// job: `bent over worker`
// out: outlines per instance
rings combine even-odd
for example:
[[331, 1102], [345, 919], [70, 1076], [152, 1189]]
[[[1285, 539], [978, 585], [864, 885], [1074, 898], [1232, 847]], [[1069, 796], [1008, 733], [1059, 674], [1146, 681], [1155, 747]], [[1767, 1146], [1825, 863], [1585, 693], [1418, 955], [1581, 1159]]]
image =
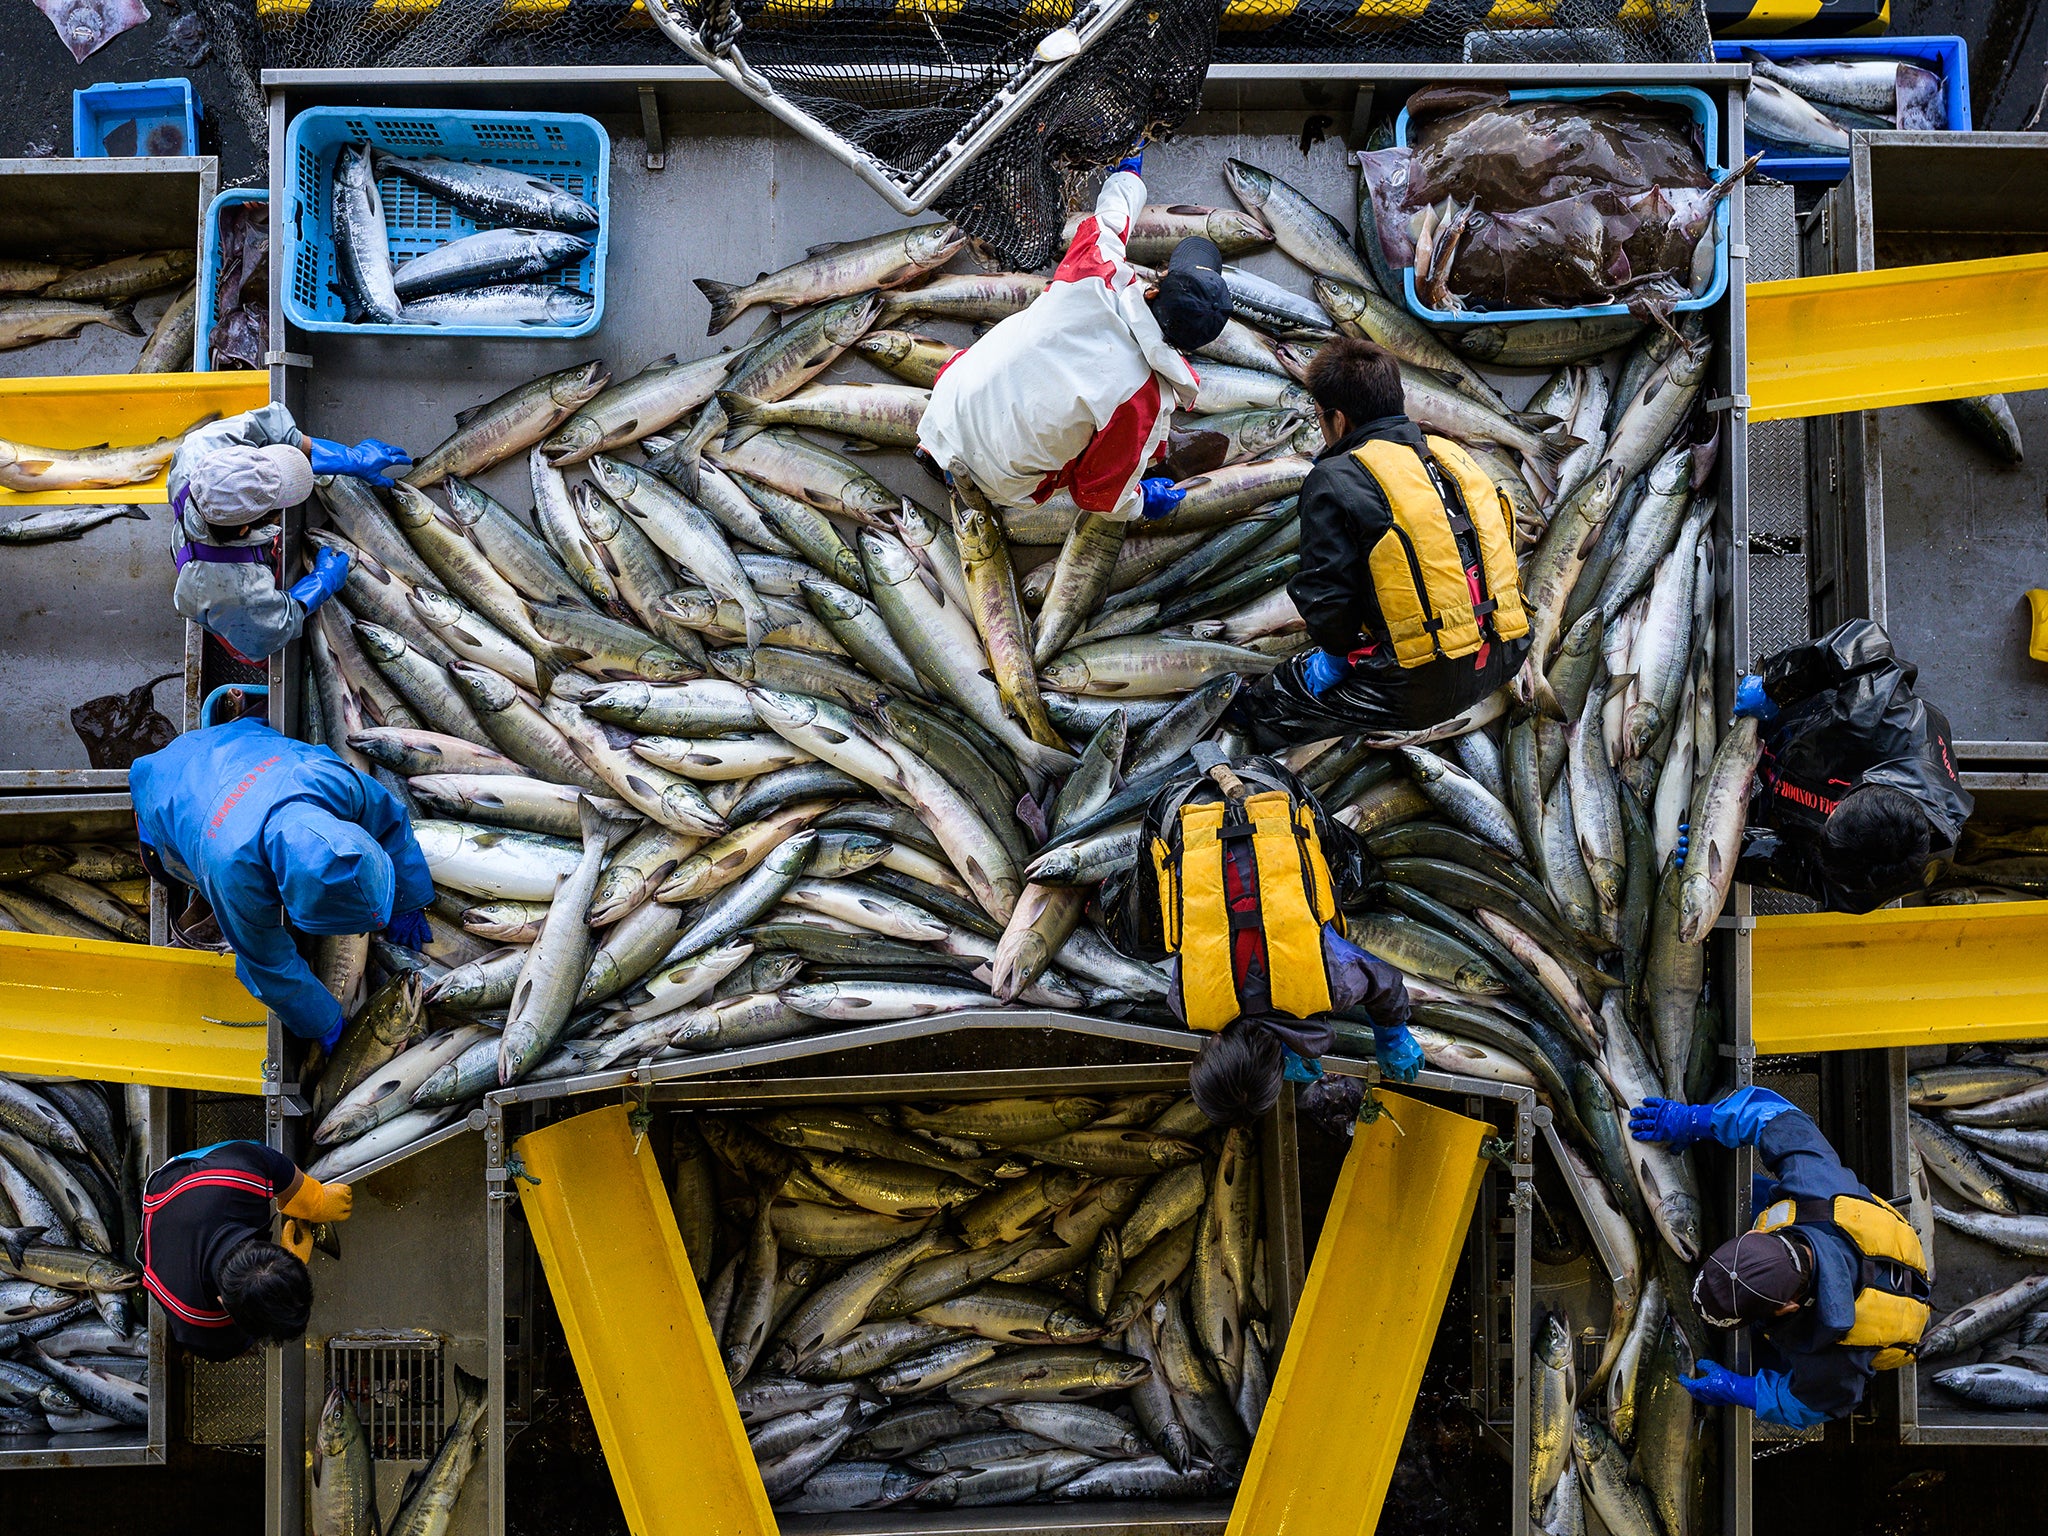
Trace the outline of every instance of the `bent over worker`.
[[208, 902], [236, 959], [236, 976], [296, 1034], [331, 1046], [344, 1025], [343, 1010], [298, 952], [292, 930], [311, 935], [347, 935], [380, 932], [395, 943], [418, 949], [430, 938], [423, 912], [433, 898], [431, 875], [403, 807], [389, 791], [345, 763], [329, 749], [291, 740], [254, 718], [183, 734], [162, 751], [137, 759], [129, 774], [144, 860], [160, 878], [186, 883]]
[[919, 428], [920, 449], [944, 472], [968, 477], [989, 500], [1006, 507], [1042, 503], [1059, 490], [1070, 490], [1081, 511], [1121, 522], [1162, 515], [1183, 498], [1166, 478], [1145, 479], [1145, 469], [1163, 452], [1174, 408], [1192, 405], [1198, 383], [1185, 355], [1220, 336], [1232, 310], [1217, 245], [1198, 236], [1180, 242], [1160, 278], [1148, 281], [1126, 258], [1126, 241], [1146, 198], [1139, 151], [1110, 174], [1042, 295], [1023, 311], [1005, 319], [949, 362], [936, 381]]
[[1916, 667], [1895, 657], [1886, 631], [1867, 619], [1848, 620], [1820, 640], [1773, 655], [1738, 685], [1734, 713], [1758, 719], [1763, 750], [1752, 790], [1736, 878], [1809, 897], [1831, 910], [1864, 913], [1925, 886], [1931, 862], [1951, 856], [1974, 801], [1959, 783], [1947, 717], [1915, 694]]
[[316, 475], [351, 474], [389, 487], [386, 470], [411, 464], [404, 450], [372, 438], [352, 447], [303, 434], [281, 402], [197, 428], [185, 436], [167, 474], [176, 580], [173, 604], [181, 615], [201, 624], [244, 660], [262, 661], [300, 633], [306, 615], [341, 589], [349, 560], [341, 551], [320, 550], [308, 575], [280, 591], [270, 549], [280, 530], [275, 517], [310, 496]]
[[1504, 685], [1517, 671], [1529, 641], [1512, 540], [1513, 513], [1485, 472], [1453, 440], [1425, 433], [1406, 415], [1399, 365], [1390, 354], [1368, 342], [1343, 337], [1321, 347], [1306, 372], [1325, 443], [1299, 494], [1301, 567], [1287, 587], [1316, 647], [1287, 660], [1249, 691], [1239, 711], [1259, 751], [1357, 732], [1418, 732], [1450, 721]]
[[[254, 1142], [229, 1140], [169, 1160], [150, 1177], [144, 1190], [142, 1248], [144, 1285], [166, 1314], [171, 1337], [201, 1359], [219, 1362], [234, 1358], [263, 1343], [285, 1343], [304, 1335], [313, 1292], [308, 1267], [313, 1244], [311, 1224], [346, 1220], [352, 1211], [352, 1191], [347, 1184], [324, 1185], [303, 1172], [283, 1153]], [[273, 1205], [286, 1219], [282, 1245], [270, 1240]]]
[[1749, 1325], [1760, 1370], [1745, 1377], [1708, 1360], [1681, 1385], [1701, 1404], [1745, 1406], [1766, 1422], [1803, 1429], [1848, 1415], [1863, 1398], [1876, 1371], [1903, 1365], [1928, 1324], [1930, 1288], [1920, 1239], [1908, 1222], [1849, 1172], [1808, 1115], [1771, 1090], [1748, 1086], [1709, 1107], [1650, 1097], [1630, 1111], [1633, 1137], [1682, 1149], [1709, 1138], [1726, 1147], [1755, 1146], [1771, 1178], [1759, 1181], [1758, 1211], [1752, 1229], [1708, 1254], [1692, 1293], [1703, 1319], [1716, 1328]]

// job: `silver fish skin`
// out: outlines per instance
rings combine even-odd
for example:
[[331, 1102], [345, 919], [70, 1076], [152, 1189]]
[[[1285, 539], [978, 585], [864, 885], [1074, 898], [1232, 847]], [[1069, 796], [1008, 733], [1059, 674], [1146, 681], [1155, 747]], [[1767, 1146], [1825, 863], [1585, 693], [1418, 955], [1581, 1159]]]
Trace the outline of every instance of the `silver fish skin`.
[[1969, 1402], [1991, 1408], [2016, 1410], [2037, 1409], [2048, 1405], [2048, 1374], [2018, 1365], [1978, 1363], [1932, 1373], [1936, 1386]]
[[1579, 1410], [1574, 1421], [1573, 1446], [1585, 1496], [1612, 1536], [1661, 1536], [1662, 1526], [1654, 1504], [1641, 1484], [1634, 1479], [1622, 1449], [1589, 1411]]
[[1454, 822], [1517, 860], [1527, 856], [1514, 815], [1490, 792], [1467, 772], [1423, 747], [1403, 747], [1398, 750], [1425, 796]]
[[721, 530], [703, 509], [662, 480], [608, 456], [598, 455], [588, 461], [600, 485], [636, 519], [642, 531], [656, 547], [718, 594], [739, 604], [746, 618], [749, 646], [759, 645], [767, 623], [767, 612]]
[[1972, 1299], [1929, 1325], [1920, 1342], [1916, 1356], [1923, 1361], [1961, 1352], [1984, 1341], [2048, 1301], [2048, 1275], [2031, 1274], [2001, 1289]]
[[586, 200], [548, 181], [503, 167], [437, 158], [408, 158], [373, 149], [376, 174], [395, 173], [434, 194], [483, 225], [548, 230], [573, 234], [597, 229], [602, 221], [598, 210]]
[[125, 335], [141, 336], [142, 332], [130, 305], [114, 307], [79, 301], [44, 298], [0, 299], [0, 351], [14, 350], [49, 340], [69, 338], [92, 324], [100, 324]]
[[543, 229], [500, 228], [480, 231], [459, 238], [405, 263], [392, 274], [395, 296], [407, 302], [423, 297], [491, 284], [538, 277], [553, 268], [580, 262], [590, 249], [590, 242], [574, 235]]
[[457, 414], [457, 431], [416, 462], [403, 478], [410, 484], [423, 489], [451, 476], [471, 477], [537, 444], [606, 386], [610, 379], [600, 362], [592, 361], [554, 372], [516, 387], [488, 401]]
[[803, 259], [746, 284], [732, 284], [701, 277], [692, 280], [712, 307], [708, 334], [717, 335], [749, 308], [760, 304], [778, 310], [799, 308], [872, 290], [896, 288], [946, 264], [966, 243], [966, 236], [951, 224], [939, 223], [816, 248]]
[[1549, 1498], [1571, 1457], [1572, 1420], [1577, 1392], [1570, 1334], [1559, 1315], [1547, 1316], [1536, 1341], [1534, 1366], [1535, 1376], [1530, 1457], [1530, 1499], [1532, 1508], [1539, 1507]]
[[1756, 720], [1745, 716], [1722, 739], [1695, 804], [1681, 889], [1682, 914], [1677, 936], [1680, 943], [1700, 944], [1718, 919], [1733, 881], [1751, 785], [1761, 750]]
[[2024, 462], [2024, 448], [2019, 426], [2008, 401], [2002, 393], [1938, 402], [1938, 408], [1966, 429], [1969, 434], [2005, 462], [2016, 465]]
[[[131, 485], [147, 480], [170, 463], [178, 448], [183, 433], [142, 445], [74, 449], [58, 448], [0, 439], [0, 487], [26, 492], [111, 488]], [[213, 418], [209, 414], [193, 427]]]
[[565, 469], [598, 453], [643, 440], [659, 432], [709, 400], [736, 361], [735, 353], [724, 352], [680, 363], [672, 353], [649, 364], [638, 373], [613, 384], [584, 405], [539, 446], [549, 463]]
[[1959, 1196], [1985, 1211], [2008, 1215], [2019, 1215], [2020, 1206], [2003, 1180], [1986, 1164], [1983, 1158], [1940, 1122], [1909, 1110], [1910, 1135], [1928, 1171]]
[[2028, 1257], [2048, 1258], [2048, 1215], [2006, 1215], [1974, 1210], [1963, 1211], [1936, 1204], [1932, 1211], [1938, 1222], [2012, 1253]]
[[1751, 137], [1810, 154], [1848, 154], [1851, 135], [1794, 90], [1768, 76], [1760, 73], [1752, 75], [1745, 112], [1745, 132]]
[[1234, 196], [1251, 213], [1260, 217], [1283, 252], [1314, 274], [1348, 282], [1377, 292], [1377, 286], [1341, 222], [1281, 177], [1244, 161], [1229, 158], [1224, 165], [1224, 178]]
[[595, 297], [574, 287], [532, 282], [512, 282], [429, 295], [403, 303], [397, 319], [400, 324], [428, 326], [454, 325], [508, 327], [575, 327], [590, 319], [595, 311]]
[[137, 505], [101, 505], [97, 506], [72, 506], [34, 511], [0, 525], [0, 543], [25, 545], [80, 538], [89, 531], [117, 519], [149, 520], [149, 514]]
[[337, 274], [351, 323], [397, 324], [402, 312], [394, 284], [383, 205], [368, 147], [344, 145], [337, 158], [332, 186], [332, 212]]

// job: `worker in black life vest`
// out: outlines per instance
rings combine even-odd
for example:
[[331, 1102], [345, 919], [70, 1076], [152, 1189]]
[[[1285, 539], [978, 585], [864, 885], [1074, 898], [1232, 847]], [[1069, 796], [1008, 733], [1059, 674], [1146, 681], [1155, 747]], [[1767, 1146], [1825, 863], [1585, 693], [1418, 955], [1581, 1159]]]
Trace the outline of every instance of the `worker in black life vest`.
[[1707, 1255], [1692, 1295], [1704, 1321], [1720, 1329], [1749, 1325], [1758, 1371], [1745, 1377], [1709, 1360], [1681, 1384], [1701, 1404], [1746, 1407], [1764, 1422], [1803, 1429], [1846, 1416], [1863, 1400], [1875, 1372], [1904, 1364], [1927, 1326], [1929, 1289], [1923, 1248], [1911, 1225], [1847, 1169], [1809, 1116], [1768, 1088], [1745, 1087], [1713, 1105], [1692, 1105], [1652, 1096], [1630, 1110], [1633, 1138], [1684, 1149], [1707, 1139], [1726, 1147], [1754, 1146], [1771, 1178], [1758, 1180], [1753, 1228]]
[[1924, 887], [1932, 862], [1950, 857], [1974, 802], [1960, 786], [1947, 718], [1913, 692], [1917, 668], [1896, 658], [1883, 628], [1861, 619], [1848, 621], [1817, 641], [1773, 655], [1738, 685], [1734, 713], [1758, 719], [1763, 750], [1753, 787], [1736, 878], [1809, 897], [1831, 910], [1863, 913]]
[[1529, 641], [1513, 545], [1513, 515], [1493, 482], [1465, 450], [1447, 438], [1427, 434], [1406, 415], [1398, 362], [1369, 342], [1342, 337], [1321, 347], [1305, 375], [1326, 444], [1299, 493], [1300, 568], [1287, 587], [1316, 647], [1285, 661], [1247, 693], [1239, 714], [1259, 751], [1363, 731], [1414, 732], [1445, 724], [1500, 689], [1518, 670]]
[[[352, 1210], [352, 1190], [345, 1184], [324, 1185], [303, 1172], [285, 1154], [255, 1142], [230, 1140], [172, 1159], [155, 1172], [144, 1189], [142, 1250], [144, 1285], [166, 1313], [171, 1338], [204, 1360], [234, 1359], [261, 1343], [285, 1343], [304, 1335], [313, 1297], [309, 1269], [313, 1224], [346, 1220]], [[286, 1219], [282, 1244], [270, 1240], [273, 1208]]]

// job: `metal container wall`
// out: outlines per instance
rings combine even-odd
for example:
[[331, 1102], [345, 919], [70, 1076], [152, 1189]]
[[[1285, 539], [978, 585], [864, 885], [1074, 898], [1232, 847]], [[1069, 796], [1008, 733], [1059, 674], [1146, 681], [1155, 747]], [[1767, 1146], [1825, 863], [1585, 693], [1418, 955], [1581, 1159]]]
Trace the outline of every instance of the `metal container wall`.
[[[132, 689], [151, 678], [184, 670], [188, 627], [172, 608], [167, 512], [158, 506], [146, 521], [115, 520], [77, 540], [13, 549], [0, 565], [0, 607], [7, 615], [13, 686], [0, 739], [0, 789], [121, 789], [127, 784], [126, 770], [93, 770], [69, 719], [70, 709], [94, 697]], [[176, 247], [200, 248], [202, 215], [217, 187], [213, 157], [161, 159], [0, 160], [0, 179], [7, 186], [5, 219], [0, 219], [0, 256], [43, 255], [53, 251], [122, 253]], [[0, 353], [0, 380], [127, 372], [140, 344], [95, 324], [78, 337]], [[181, 711], [175, 686], [167, 683], [157, 694], [161, 711], [177, 722]]]
[[[269, 73], [273, 185], [283, 185], [285, 130], [294, 112], [313, 105], [502, 106], [591, 113], [612, 133], [614, 241], [605, 321], [577, 357], [603, 357], [620, 378], [662, 354], [702, 355], [706, 307], [688, 277], [744, 275], [796, 259], [811, 245], [903, 225], [839, 165], [748, 107], [702, 68]], [[1602, 86], [1649, 82], [1701, 87], [1722, 104], [1723, 156], [1739, 152], [1743, 134], [1742, 67], [1367, 66], [1221, 66], [1211, 71], [1203, 111], [1147, 157], [1154, 199], [1232, 205], [1220, 171], [1226, 155], [1264, 161], [1349, 222], [1357, 183], [1341, 134], [1362, 132], [1372, 112], [1429, 83]], [[287, 330], [274, 282], [271, 333], [281, 339], [271, 386], [307, 431], [348, 440], [374, 433], [422, 453], [451, 428], [454, 413], [573, 360], [545, 344], [438, 337], [314, 335]], [[1705, 394], [1727, 422], [1717, 473], [1718, 590], [1715, 671], [1724, 707], [1749, 655], [1746, 453], [1743, 303], [1748, 251], [1743, 190], [1733, 193], [1728, 295], [1707, 317], [1718, 352]], [[1538, 1111], [1519, 1116], [1513, 1322], [1491, 1341], [1502, 1394], [1508, 1395], [1518, 1478], [1525, 1466], [1528, 1358], [1528, 1170]], [[298, 1531], [306, 1410], [318, 1408], [297, 1356], [272, 1369], [271, 1531]], [[1714, 943], [1716, 992], [1736, 1082], [1748, 1081], [1748, 889], [1739, 886]], [[569, 1085], [631, 1089], [691, 1073], [759, 1071], [785, 1052], [770, 1048]], [[1748, 1535], [1748, 1424], [1728, 1415], [1723, 1531]], [[296, 644], [269, 665], [273, 720], [298, 721], [304, 667]], [[296, 1085], [279, 1077], [270, 1099], [272, 1140], [291, 1149], [299, 1133]], [[515, 460], [479, 478], [514, 507], [526, 505], [525, 464]], [[503, 1184], [493, 1184], [488, 1274], [505, 1285]], [[444, 1146], [368, 1182], [411, 1189], [419, 1171], [461, 1155]], [[503, 1530], [503, 1435], [491, 1435], [492, 1531]], [[1715, 1220], [1740, 1221], [1742, 1178], [1709, 1199]], [[1529, 1100], [1526, 1092], [1443, 1079], [1426, 1087]], [[1170, 1032], [1075, 1021], [1076, 1027], [1137, 1042]], [[1041, 1063], [1111, 1059], [1067, 1044], [1029, 1059]], [[504, 1423], [503, 1351], [492, 1347], [493, 1417]], [[1279, 279], [1292, 269], [1283, 256], [1266, 251], [1245, 264]], [[932, 1049], [921, 1045], [889, 1072], [930, 1069]], [[492, 1172], [503, 1155], [495, 1118], [485, 1132]], [[1337, 134], [1302, 148], [1311, 118]], [[543, 1083], [495, 1100], [567, 1091]], [[980, 1020], [985, 1028], [1016, 1029], [1022, 1019]], [[289, 561], [304, 529], [287, 524]], [[1525, 1507], [1511, 1516], [1517, 1534], [1527, 1529]], [[280, 270], [274, 228], [272, 274]]]
[[[956, 1039], [939, 1070], [839, 1075], [861, 1057], [842, 1056], [789, 1065], [802, 1076], [702, 1082], [650, 1074], [639, 1095], [653, 1109], [734, 1111], [805, 1104], [873, 1104], [911, 1099], [949, 1101], [1045, 1092], [1115, 1094], [1185, 1086], [1186, 1066], [1170, 1064], [1042, 1068], [999, 1065], [1040, 1054], [1009, 1042], [990, 1051], [973, 1042], [964, 1056]], [[1291, 1094], [1259, 1126], [1274, 1347], [1277, 1360], [1306, 1273]], [[506, 1341], [506, 1379], [530, 1388], [536, 1376], [533, 1286], [543, 1286], [515, 1197], [501, 1180], [507, 1196], [493, 1202], [494, 1294], [519, 1322], [517, 1347]], [[976, 1511], [975, 1530], [1028, 1532], [1045, 1529], [1103, 1533], [1125, 1529], [1119, 1502], [1086, 1505], [1021, 1505]], [[526, 1130], [612, 1102], [611, 1094], [575, 1093], [568, 1084], [536, 1086], [533, 1096], [506, 1095], [491, 1137], [501, 1157]], [[856, 1516], [865, 1536], [930, 1536], [959, 1529], [959, 1515], [915, 1507]], [[1171, 1505], [1176, 1532], [1220, 1532], [1229, 1517], [1227, 1500]], [[786, 1516], [784, 1531], [818, 1534], [848, 1525], [848, 1518]], [[503, 1531], [504, 1460], [494, 1452], [490, 1467], [494, 1533]], [[505, 1435], [491, 1437], [493, 1447], [516, 1435], [524, 1404], [510, 1395], [503, 1404]], [[988, 1063], [962, 1069], [976, 1055]], [[820, 1066], [832, 1075], [808, 1075]]]
[[[1948, 713], [1966, 786], [1976, 787], [1970, 772], [2011, 774], [2048, 769], [2048, 698], [2039, 687], [2039, 665], [2028, 658], [2028, 604], [2048, 476], [2038, 455], [2020, 466], [2002, 463], [1935, 406], [1918, 405], [1816, 419], [1810, 426], [1815, 493], [1813, 578], [1816, 628], [1823, 632], [1847, 617], [1868, 616], [1886, 627], [1899, 653], [1919, 665], [1919, 691]], [[1820, 274], [2048, 251], [2048, 143], [2027, 134], [1875, 133], [1855, 136], [1850, 178], [1830, 194], [1807, 229], [1806, 271]], [[2023, 440], [2048, 441], [2048, 391], [2009, 397]]]
[[[1933, 1385], [1935, 1372], [1969, 1362], [1974, 1350], [1925, 1363], [1909, 1363], [1898, 1371], [1900, 1439], [1913, 1444], [2048, 1446], [2048, 1410], [2015, 1411], [1993, 1410], [1971, 1405]], [[1937, 1225], [1931, 1256], [1935, 1270], [1932, 1305], [1936, 1320], [1968, 1301], [2043, 1271], [2039, 1260], [2016, 1256], [1943, 1225]], [[1906, 1078], [1913, 1069], [1946, 1061], [1947, 1050], [1937, 1047], [1868, 1054], [1882, 1063], [1889, 1114], [1892, 1188], [1903, 1193], [1908, 1189], [1909, 1130]], [[1959, 1207], [1963, 1202], [1930, 1177], [1935, 1201]]]
[[[0, 1472], [13, 1468], [163, 1464], [168, 1440], [170, 1377], [167, 1368], [168, 1339], [161, 1311], [137, 1291], [150, 1337], [149, 1369], [150, 1419], [147, 1426], [74, 1435], [12, 1436], [0, 1438]], [[132, 840], [134, 825], [127, 794], [0, 796], [0, 847], [55, 841]], [[150, 1092], [150, 1146], [161, 1150], [150, 1159], [152, 1166], [170, 1153], [172, 1125], [170, 1092], [159, 1089]], [[153, 891], [153, 907], [161, 909], [161, 894]], [[160, 916], [151, 925], [160, 929]]]

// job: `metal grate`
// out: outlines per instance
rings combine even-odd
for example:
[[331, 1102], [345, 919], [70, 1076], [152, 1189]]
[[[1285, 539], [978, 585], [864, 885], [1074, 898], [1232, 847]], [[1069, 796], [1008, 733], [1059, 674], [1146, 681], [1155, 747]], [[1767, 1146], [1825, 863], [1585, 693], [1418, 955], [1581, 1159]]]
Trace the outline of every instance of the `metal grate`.
[[444, 1340], [424, 1329], [360, 1331], [331, 1337], [326, 1344], [326, 1384], [329, 1391], [339, 1385], [353, 1403], [374, 1460], [414, 1461], [431, 1459], [442, 1438], [444, 1413]]

